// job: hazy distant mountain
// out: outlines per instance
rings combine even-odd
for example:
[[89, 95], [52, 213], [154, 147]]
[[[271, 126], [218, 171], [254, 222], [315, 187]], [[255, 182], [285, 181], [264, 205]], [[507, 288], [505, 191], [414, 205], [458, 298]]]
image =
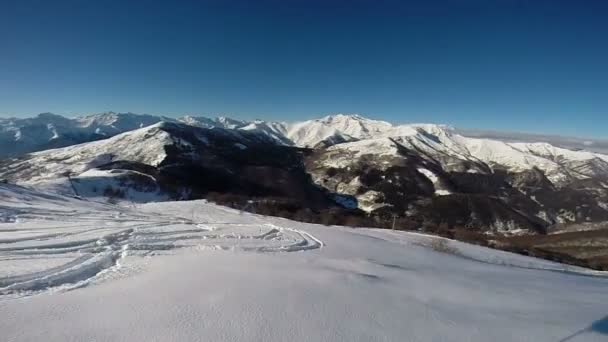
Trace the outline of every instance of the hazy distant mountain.
[[173, 118], [143, 114], [107, 112], [103, 113], [74, 118], [66, 118], [62, 116], [49, 113], [40, 114], [32, 118], [0, 118], [0, 158], [13, 157], [26, 153], [61, 147], [108, 138], [118, 134], [155, 124], [162, 121], [175, 123], [180, 122], [197, 127], [208, 128], [220, 127], [219, 128], [251, 130], [267, 135], [284, 144], [293, 144], [284, 135], [284, 124], [259, 121], [250, 122], [223, 117], [213, 118], [187, 116], [180, 118]]
[[486, 131], [482, 130], [462, 129], [455, 129], [455, 132], [464, 136], [482, 138], [499, 140], [509, 142], [545, 142], [553, 145], [570, 149], [581, 150], [585, 150], [599, 153], [608, 154], [608, 140], [602, 139], [583, 138], [577, 137], [570, 137], [555, 135], [538, 134], [515, 132]]
[[62, 147], [107, 138], [128, 131], [147, 126], [163, 120], [163, 118], [150, 115], [141, 115], [129, 113], [117, 113], [110, 112], [71, 119], [49, 113], [40, 114], [33, 118], [16, 118], [0, 119], [0, 158], [20, 155], [21, 154], [53, 148]]

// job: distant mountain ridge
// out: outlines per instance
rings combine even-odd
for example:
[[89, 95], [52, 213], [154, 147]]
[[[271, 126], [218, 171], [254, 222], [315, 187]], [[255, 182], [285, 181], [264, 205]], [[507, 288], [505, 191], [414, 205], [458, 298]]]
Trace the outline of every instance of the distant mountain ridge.
[[33, 152], [107, 138], [122, 133], [154, 124], [161, 121], [170, 122], [179, 122], [198, 127], [210, 128], [215, 127], [249, 130], [270, 136], [280, 144], [306, 147], [327, 146], [339, 143], [376, 137], [409, 135], [413, 129], [435, 127], [467, 137], [510, 142], [545, 142], [562, 148], [608, 154], [608, 140], [586, 139], [545, 135], [457, 129], [444, 125], [420, 124], [393, 125], [388, 122], [368, 119], [359, 115], [336, 114], [317, 119], [291, 123], [257, 120], [251, 121], [234, 119], [223, 116], [212, 118], [201, 116], [187, 116], [176, 118], [156, 115], [128, 113], [107, 112], [73, 118], [69, 118], [50, 113], [43, 113], [31, 118], [0, 118], [0, 158], [16, 156], [25, 153]]
[[318, 144], [330, 145], [339, 142], [358, 140], [381, 136], [399, 136], [413, 127], [436, 126], [466, 136], [513, 142], [519, 141], [526, 142], [551, 141], [557, 141], [556, 146], [572, 146], [576, 149], [584, 149], [593, 152], [608, 152], [608, 142], [541, 135], [535, 135], [516, 133], [487, 132], [470, 130], [459, 130], [443, 125], [401, 125], [395, 126], [387, 122], [368, 119], [358, 115], [337, 114], [318, 119], [292, 123], [264, 121], [260, 120], [248, 121], [223, 117], [211, 118], [200, 116], [186, 116], [178, 118], [144, 114], [107, 112], [73, 118], [69, 118], [50, 113], [43, 113], [31, 118], [0, 118], [0, 158], [12, 156], [106, 138], [163, 121], [184, 123], [198, 127], [210, 128], [215, 127], [256, 131], [270, 136], [278, 142], [287, 145], [313, 147]]

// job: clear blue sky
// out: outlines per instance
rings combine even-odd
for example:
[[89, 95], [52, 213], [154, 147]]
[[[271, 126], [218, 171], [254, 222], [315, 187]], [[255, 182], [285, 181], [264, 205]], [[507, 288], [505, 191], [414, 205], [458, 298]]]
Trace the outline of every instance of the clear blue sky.
[[27, 116], [47, 111], [71, 115], [112, 110], [156, 114], [229, 114], [242, 118], [297, 120], [338, 112], [357, 113], [394, 122], [439, 122], [467, 128], [525, 131], [608, 138], [608, 1], [512, 0], [329, 1], [130, 1], [56, 1], [2, 0], [0, 4], [0, 116]]

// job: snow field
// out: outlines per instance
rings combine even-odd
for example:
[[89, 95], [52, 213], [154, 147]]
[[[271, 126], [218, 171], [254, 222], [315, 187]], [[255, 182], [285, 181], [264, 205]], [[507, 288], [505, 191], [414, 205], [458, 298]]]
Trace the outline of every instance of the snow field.
[[434, 250], [433, 242], [441, 238], [414, 233], [374, 229], [322, 226], [245, 213], [200, 201], [152, 203], [128, 207], [116, 206], [30, 191], [23, 188], [0, 185], [0, 209], [12, 219], [0, 224], [0, 329], [3, 341], [413, 341], [605, 341], [607, 337], [608, 277], [596, 276], [586, 270], [448, 240], [449, 253]]

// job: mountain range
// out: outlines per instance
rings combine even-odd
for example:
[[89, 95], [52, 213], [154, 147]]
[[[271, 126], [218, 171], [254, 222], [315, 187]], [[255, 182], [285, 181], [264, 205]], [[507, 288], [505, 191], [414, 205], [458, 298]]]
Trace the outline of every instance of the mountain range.
[[586, 225], [608, 221], [608, 155], [585, 150], [570, 149], [543, 142], [517, 142], [465, 136], [449, 126], [429, 124], [396, 125], [355, 115], [336, 115], [295, 123], [238, 120], [225, 117], [211, 118], [192, 116], [179, 118], [111, 112], [72, 119], [48, 113], [25, 119], [0, 119], [0, 146], [4, 159], [0, 164], [0, 177], [10, 182], [67, 193], [77, 192], [79, 196], [105, 196], [118, 194], [139, 201], [167, 198], [201, 198], [211, 194], [229, 194], [287, 201], [298, 207], [318, 210], [336, 207], [386, 219], [394, 216], [404, 220], [403, 225], [460, 226], [485, 231], [544, 233], [559, 225], [578, 224]]
[[[399, 129], [409, 125], [394, 126], [386, 122], [366, 119], [358, 115], [344, 115], [340, 114], [320, 119], [294, 123], [238, 120], [226, 117], [209, 118], [201, 116], [186, 116], [178, 118], [144, 114], [107, 112], [74, 118], [69, 118], [50, 113], [43, 113], [31, 118], [0, 118], [0, 158], [15, 156], [25, 153], [60, 147], [107, 138], [122, 133], [163, 121], [181, 123], [206, 128], [217, 127], [233, 129], [251, 130], [264, 132], [285, 145], [311, 146], [324, 140], [338, 139], [338, 141], [368, 138], [377, 134], [384, 135], [399, 134]], [[523, 133], [456, 129], [445, 125], [439, 125], [439, 127], [462, 136], [507, 142], [545, 142], [558, 147], [574, 150], [584, 150], [608, 155], [608, 140], [590, 139]]]

